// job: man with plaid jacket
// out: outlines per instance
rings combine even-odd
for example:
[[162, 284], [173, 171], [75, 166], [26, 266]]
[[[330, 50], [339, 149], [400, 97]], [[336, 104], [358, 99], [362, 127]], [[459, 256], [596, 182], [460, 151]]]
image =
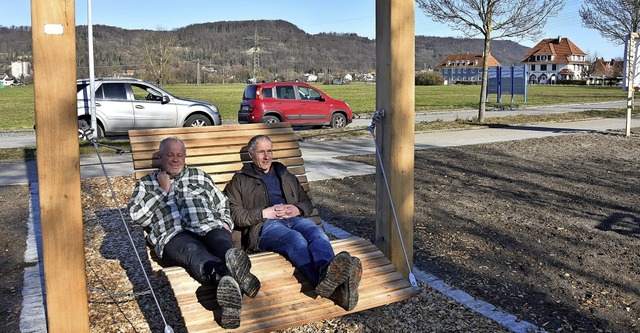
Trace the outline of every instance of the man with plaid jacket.
[[222, 309], [221, 326], [226, 329], [239, 327], [243, 293], [254, 298], [260, 289], [260, 282], [250, 271], [251, 264], [246, 253], [234, 247], [231, 234], [234, 224], [230, 216], [229, 204], [227, 198], [215, 185], [209, 175], [199, 169], [186, 166], [186, 148], [183, 141], [176, 137], [167, 137], [161, 141], [159, 148], [160, 169], [138, 180], [128, 205], [130, 215], [134, 223], [143, 227], [148, 231], [147, 240], [165, 264], [184, 267], [200, 283], [217, 285], [217, 300]]

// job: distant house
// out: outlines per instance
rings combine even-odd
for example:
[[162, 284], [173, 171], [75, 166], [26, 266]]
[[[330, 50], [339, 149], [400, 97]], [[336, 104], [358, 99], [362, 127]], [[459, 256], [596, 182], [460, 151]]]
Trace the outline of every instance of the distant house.
[[599, 85], [603, 85], [607, 84], [611, 85], [622, 81], [623, 77], [623, 61], [619, 61], [615, 60], [605, 61], [601, 58], [595, 60], [593, 64], [590, 65], [589, 72], [589, 76], [587, 79], [587, 84]]
[[374, 82], [376, 80], [375, 75], [376, 74], [369, 73], [365, 73], [367, 74], [363, 74], [362, 79], [363, 81], [368, 82]]
[[314, 74], [309, 73], [305, 73], [307, 74], [304, 74], [305, 80], [307, 82], [316, 82], [318, 80], [318, 76]]
[[580, 80], [586, 77], [589, 66], [586, 59], [587, 54], [567, 38], [559, 36], [555, 38], [544, 39], [526, 53], [524, 60], [520, 63], [528, 65], [528, 83], [533, 84], [540, 83], [538, 84], [554, 83], [558, 80]]
[[[479, 54], [451, 54], [453, 55], [448, 55], [443, 59], [434, 67], [434, 71], [443, 75], [445, 85], [450, 84], [454, 84], [458, 82], [469, 82], [480, 83], [482, 75], [482, 71], [483, 55]], [[488, 67], [499, 66], [501, 65], [491, 54], [488, 59]]]
[[14, 84], [15, 80], [7, 75], [5, 74], [1, 74], [0, 77], [0, 87], [10, 86]]

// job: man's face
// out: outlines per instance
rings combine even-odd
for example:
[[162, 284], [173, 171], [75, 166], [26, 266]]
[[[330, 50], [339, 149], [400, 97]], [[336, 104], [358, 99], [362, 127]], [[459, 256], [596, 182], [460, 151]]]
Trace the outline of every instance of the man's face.
[[273, 155], [272, 144], [268, 139], [262, 139], [257, 141], [254, 153], [249, 153], [254, 165], [263, 172], [266, 173], [271, 169]]
[[166, 171], [170, 175], [175, 175], [179, 173], [184, 169], [185, 165], [186, 149], [180, 141], [170, 140], [165, 143], [161, 158], [160, 160], [161, 164], [161, 168]]

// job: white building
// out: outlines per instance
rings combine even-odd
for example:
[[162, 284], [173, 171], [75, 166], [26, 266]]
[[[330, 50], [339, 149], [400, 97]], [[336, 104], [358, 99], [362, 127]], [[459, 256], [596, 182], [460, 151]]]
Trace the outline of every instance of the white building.
[[528, 73], [528, 82], [533, 84], [538, 83], [542, 84], [549, 83], [554, 83], [558, 80], [581, 80], [586, 76], [588, 71], [587, 54], [567, 38], [560, 37], [554, 38], [544, 39], [528, 51], [524, 59], [520, 64], [527, 64], [529, 68]]
[[15, 62], [11, 62], [11, 75], [15, 78], [29, 77], [30, 76], [30, 72], [31, 64], [28, 62], [19, 61]]
[[11, 79], [8, 75], [4, 74], [1, 74], [0, 77], [0, 87], [8, 86], [13, 85], [14, 81], [14, 79]]
[[317, 82], [318, 78], [318, 76], [314, 74], [309, 73], [305, 73], [307, 74], [304, 74], [305, 80], [307, 82]]

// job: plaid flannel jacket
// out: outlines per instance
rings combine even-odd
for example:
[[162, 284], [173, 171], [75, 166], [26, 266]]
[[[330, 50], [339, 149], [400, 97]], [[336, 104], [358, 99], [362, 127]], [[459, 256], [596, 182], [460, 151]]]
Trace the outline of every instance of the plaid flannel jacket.
[[190, 231], [199, 235], [203, 235], [215, 228], [233, 229], [233, 222], [230, 216], [229, 203], [227, 198], [215, 185], [209, 175], [197, 168], [186, 167], [181, 173], [171, 179], [171, 187], [168, 194], [160, 187], [157, 177], [158, 171], [147, 175], [138, 180], [128, 205], [129, 212], [134, 224], [138, 224], [148, 230], [147, 240], [154, 248], [158, 256], [162, 257], [164, 247], [172, 237], [183, 231]]

